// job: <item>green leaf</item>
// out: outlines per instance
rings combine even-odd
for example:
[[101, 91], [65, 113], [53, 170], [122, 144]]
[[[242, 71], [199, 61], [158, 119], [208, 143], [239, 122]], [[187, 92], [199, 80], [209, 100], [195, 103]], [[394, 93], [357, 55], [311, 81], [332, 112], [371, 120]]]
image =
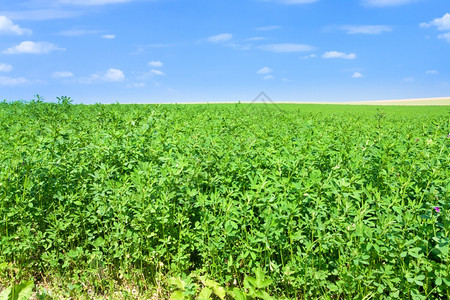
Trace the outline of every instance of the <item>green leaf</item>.
[[70, 250], [67, 254], [70, 258], [74, 259], [78, 257], [78, 252], [75, 250]]
[[94, 241], [93, 246], [99, 248], [97, 247], [102, 247], [105, 243], [104, 239], [101, 237], [99, 237]]
[[377, 289], [378, 293], [382, 294], [384, 291], [384, 287], [385, 286], [381, 285], [380, 286], [379, 285]]
[[330, 283], [328, 285], [328, 289], [332, 292], [336, 292], [340, 289], [339, 288], [336, 284]]
[[184, 281], [179, 278], [176, 278], [172, 277], [167, 280], [168, 284], [176, 286], [179, 289], [183, 291], [185, 290], [186, 284]]
[[80, 287], [78, 285], [69, 283], [67, 286], [69, 289], [70, 290], [78, 289]]
[[225, 231], [227, 235], [231, 234], [233, 231], [234, 230], [238, 228], [238, 226], [234, 221], [230, 220], [229, 220], [225, 222]]
[[395, 290], [391, 292], [389, 296], [393, 298], [394, 299], [399, 298], [399, 294], [400, 292], [399, 290]]
[[206, 280], [205, 281], [205, 285], [213, 290], [215, 295], [219, 297], [220, 299], [224, 299], [226, 295], [226, 292], [224, 288], [220, 286], [217, 282], [208, 279]]
[[252, 287], [256, 287], [257, 283], [256, 278], [249, 276], [247, 276], [244, 280], [244, 285], [247, 281]]
[[34, 282], [32, 281], [24, 281], [19, 284], [20, 285], [15, 285], [13, 288], [13, 292], [12, 299], [17, 300], [26, 300], [30, 299], [32, 294], [33, 294]]
[[172, 293], [170, 297], [171, 300], [184, 300], [185, 298], [185, 297], [181, 291], [176, 291]]
[[415, 284], [420, 285], [418, 286], [423, 286], [423, 282], [421, 281], [419, 281], [415, 280], [415, 282], [414, 280]]
[[273, 281], [270, 278], [266, 279], [265, 280], [265, 275], [262, 269], [260, 268], [259, 267], [256, 271], [256, 282], [255, 286], [258, 288], [264, 288], [272, 284]]
[[438, 245], [436, 248], [440, 249], [439, 250], [443, 255], [445, 258], [448, 254], [449, 253], [449, 249], [448, 245], [442, 244], [443, 245]]
[[274, 298], [270, 296], [267, 292], [263, 291], [262, 290], [261, 295], [260, 297], [265, 300], [273, 300]]
[[12, 289], [12, 287], [9, 287], [7, 288], [0, 293], [0, 300], [9, 300], [10, 298], [11, 293]]
[[210, 299], [211, 293], [212, 295], [212, 290], [207, 287], [204, 287], [200, 293], [198, 294], [197, 299], [202, 300], [206, 300]]
[[227, 267], [230, 268], [233, 266], [233, 256], [231, 255], [229, 255], [229, 258], [227, 263]]
[[418, 247], [414, 247], [416, 248], [409, 249], [408, 252], [409, 255], [415, 258], [419, 258], [421, 255], [419, 253], [422, 249]]
[[266, 300], [271, 300], [273, 299], [267, 292], [263, 291], [258, 291], [253, 294], [255, 295], [251, 295], [254, 297]]
[[2, 272], [7, 269], [8, 265], [6, 262], [2, 262], [4, 263], [0, 263], [0, 272]]
[[443, 281], [442, 282], [442, 278], [438, 277], [439, 278], [436, 278], [435, 283], [438, 287], [439, 286], [441, 285]]
[[246, 300], [246, 297], [244, 293], [242, 292], [237, 288], [233, 288], [233, 289], [230, 293], [232, 297], [236, 300]]

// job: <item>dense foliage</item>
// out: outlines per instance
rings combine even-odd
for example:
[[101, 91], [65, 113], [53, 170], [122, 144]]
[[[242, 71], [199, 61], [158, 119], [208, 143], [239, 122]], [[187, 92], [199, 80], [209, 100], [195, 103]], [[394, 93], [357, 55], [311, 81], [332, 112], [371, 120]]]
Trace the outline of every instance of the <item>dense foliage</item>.
[[[0, 290], [15, 282], [32, 279], [49, 290], [58, 288], [68, 295], [152, 296], [180, 298], [213, 296], [241, 299], [254, 297], [297, 298], [449, 298], [449, 268], [450, 128], [449, 107], [384, 107], [324, 105], [207, 104], [201, 105], [72, 105], [70, 99], [62, 96], [57, 103], [0, 103]], [[261, 292], [251, 294], [253, 287]]]

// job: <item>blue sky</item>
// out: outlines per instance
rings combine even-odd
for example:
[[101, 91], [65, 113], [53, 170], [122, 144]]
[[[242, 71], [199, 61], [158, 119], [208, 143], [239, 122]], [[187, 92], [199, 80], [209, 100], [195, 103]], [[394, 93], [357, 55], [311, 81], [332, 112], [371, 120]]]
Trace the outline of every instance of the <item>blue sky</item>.
[[69, 96], [77, 103], [113, 102], [132, 103], [219, 101], [251, 101], [262, 90], [275, 101], [349, 101], [450, 96], [450, 2], [445, 0], [191, 0], [2, 0], [0, 6], [0, 98], [8, 100], [31, 100], [36, 93], [53, 102], [57, 96]]

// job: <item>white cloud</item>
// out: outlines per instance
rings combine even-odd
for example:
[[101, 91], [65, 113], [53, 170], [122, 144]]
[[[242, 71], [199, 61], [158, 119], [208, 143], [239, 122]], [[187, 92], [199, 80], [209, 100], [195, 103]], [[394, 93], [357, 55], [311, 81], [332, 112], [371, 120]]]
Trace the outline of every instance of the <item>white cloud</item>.
[[155, 67], [162, 67], [163, 65], [164, 64], [160, 61], [158, 60], [156, 61], [151, 61], [147, 64], [150, 66]]
[[275, 78], [275, 77], [269, 74], [273, 72], [273, 69], [272, 69], [268, 67], [264, 67], [260, 69], [256, 72], [257, 74], [266, 75], [262, 77], [262, 80], [271, 80]]
[[0, 72], [9, 72], [14, 68], [11, 65], [3, 63], [0, 63]]
[[270, 26], [265, 26], [256, 28], [256, 30], [265, 31], [269, 31], [277, 29], [279, 29], [282, 27], [278, 25], [272, 25]]
[[107, 70], [104, 76], [104, 80], [110, 82], [119, 82], [124, 80], [125, 78], [123, 71], [113, 68], [111, 68]]
[[61, 50], [65, 50], [64, 48], [60, 48], [53, 44], [48, 42], [39, 42], [26, 41], [22, 42], [18, 45], [7, 49], [2, 52], [5, 54], [46, 54], [51, 52], [52, 51]]
[[91, 6], [102, 5], [120, 3], [124, 3], [134, 1], [132, 0], [58, 0], [57, 2], [62, 4], [75, 5], [80, 5]]
[[127, 87], [130, 88], [142, 88], [146, 86], [146, 83], [144, 82], [135, 82], [137, 83], [128, 84]]
[[147, 72], [146, 72], [141, 75], [137, 77], [137, 79], [143, 82], [147, 81], [149, 79], [153, 79], [158, 76], [165, 76], [166, 74], [162, 71], [161, 70], [152, 68]]
[[439, 39], [443, 39], [450, 43], [450, 32], [446, 33], [438, 35], [438, 37]]
[[420, 27], [427, 28], [434, 26], [436, 26], [438, 30], [443, 31], [445, 31], [450, 30], [450, 14], [448, 13], [447, 13], [441, 18], [437, 18], [432, 21], [428, 23], [422, 23], [421, 22]]
[[347, 54], [342, 52], [334, 51], [328, 51], [330, 52], [325, 52], [322, 56], [322, 58], [330, 59], [331, 58], [337, 58], [350, 59], [354, 59], [356, 58], [356, 54], [352, 53], [351, 54]]
[[247, 38], [246, 41], [257, 41], [264, 40], [267, 38], [263, 37], [253, 37], [251, 38]]
[[384, 32], [392, 32], [392, 28], [391, 26], [381, 25], [344, 25], [346, 26], [341, 26], [340, 29], [347, 32], [347, 34], [380, 34]]
[[425, 73], [428, 75], [436, 75], [440, 73], [436, 70], [427, 70]]
[[91, 84], [97, 82], [121, 82], [125, 80], [125, 76], [122, 70], [111, 68], [104, 73], [99, 73], [93, 74], [90, 76], [86, 78], [81, 78], [80, 81], [82, 83]]
[[223, 33], [221, 34], [209, 37], [208, 40], [209, 42], [216, 43], [220, 43], [228, 41], [232, 39], [233, 35], [229, 33]]
[[14, 78], [8, 77], [0, 76], [0, 86], [13, 86], [22, 85], [30, 82], [29, 81], [29, 80], [23, 77]]
[[315, 54], [309, 54], [311, 55], [307, 55], [299, 58], [301, 58], [302, 59], [306, 59], [315, 58], [318, 56]]
[[153, 75], [161, 76], [166, 74], [163, 73], [165, 72], [163, 72], [159, 70], [153, 69], [149, 72]]
[[363, 0], [363, 2], [365, 5], [377, 7], [381, 7], [394, 6], [412, 3], [413, 2], [417, 0]]
[[64, 78], [69, 78], [74, 76], [75, 75], [71, 72], [67, 71], [60, 71], [52, 73], [52, 77], [55, 78], [59, 79]]
[[281, 53], [282, 53], [305, 52], [314, 50], [315, 48], [311, 46], [303, 44], [282, 43], [278, 44], [270, 44], [264, 45], [259, 47], [260, 49], [272, 52]]
[[32, 32], [30, 29], [26, 29], [22, 28], [18, 25], [14, 24], [13, 21], [5, 16], [0, 16], [0, 34], [12, 34], [17, 35], [32, 34]]
[[261, 68], [261, 69], [257, 71], [257, 74], [268, 74], [272, 72], [273, 70], [271, 68], [267, 67], [265, 67]]
[[405, 82], [411, 82], [415, 81], [415, 78], [413, 77], [407, 77], [402, 80]]
[[117, 37], [115, 35], [111, 34], [106, 34], [101, 36], [103, 37], [101, 38], [108, 39], [114, 39]]
[[361, 73], [359, 72], [354, 72], [352, 76], [352, 78], [361, 78], [365, 76]]
[[[450, 30], [450, 14], [446, 13], [442, 18], [437, 18], [432, 21], [428, 23], [422, 23], [421, 22], [420, 27], [425, 28], [429, 28], [433, 26], [434, 26], [440, 31], [445, 31]], [[439, 34], [437, 38], [442, 39], [450, 43], [450, 32], [446, 32], [448, 33]]]

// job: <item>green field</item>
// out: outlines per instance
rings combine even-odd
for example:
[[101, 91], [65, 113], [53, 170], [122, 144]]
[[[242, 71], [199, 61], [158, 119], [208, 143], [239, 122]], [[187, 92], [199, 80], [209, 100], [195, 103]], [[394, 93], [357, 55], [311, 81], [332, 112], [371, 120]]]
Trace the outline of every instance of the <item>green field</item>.
[[57, 103], [0, 103], [0, 289], [4, 294], [28, 287], [43, 298], [220, 299], [398, 299], [449, 299], [450, 137], [450, 106], [437, 107], [271, 104], [135, 105], [73, 105], [64, 97]]

